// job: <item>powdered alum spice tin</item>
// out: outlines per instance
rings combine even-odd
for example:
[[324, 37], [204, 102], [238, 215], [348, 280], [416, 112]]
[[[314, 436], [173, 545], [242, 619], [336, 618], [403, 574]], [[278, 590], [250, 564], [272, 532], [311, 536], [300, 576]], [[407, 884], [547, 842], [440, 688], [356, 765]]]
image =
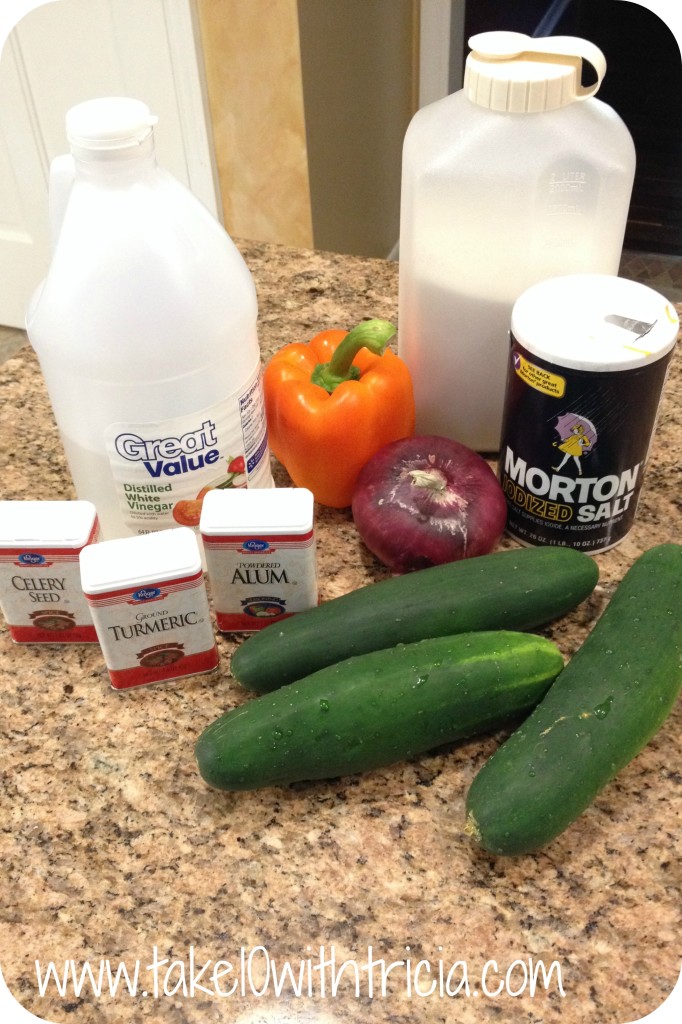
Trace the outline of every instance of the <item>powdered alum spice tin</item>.
[[216, 489], [207, 493], [203, 502], [200, 525], [208, 569], [213, 606], [219, 630], [227, 632], [252, 632], [317, 604], [318, 596], [314, 526], [314, 497], [305, 487], [224, 491]]
[[217, 667], [219, 658], [212, 627], [198, 541], [191, 528], [181, 528], [104, 542], [81, 553], [80, 563], [82, 586], [88, 601], [113, 687], [125, 689], [211, 671]]
[[511, 348], [498, 475], [508, 502], [508, 534], [527, 544], [572, 546], [591, 554], [613, 547], [627, 535], [634, 521], [664, 383], [680, 325], [674, 307], [662, 296], [644, 285], [606, 275], [571, 275], [542, 282], [525, 291], [512, 309]]
[[84, 547], [95, 542], [98, 535], [98, 521], [94, 505], [86, 501], [0, 501], [0, 602], [12, 639], [19, 643], [46, 643], [53, 644], [98, 642], [88, 605], [81, 588], [79, 569], [79, 554]]

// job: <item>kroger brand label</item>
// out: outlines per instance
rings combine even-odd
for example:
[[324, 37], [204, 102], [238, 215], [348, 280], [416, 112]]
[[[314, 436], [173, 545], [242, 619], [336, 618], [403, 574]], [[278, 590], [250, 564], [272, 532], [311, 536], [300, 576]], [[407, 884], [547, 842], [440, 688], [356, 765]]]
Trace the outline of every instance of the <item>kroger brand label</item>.
[[212, 598], [218, 629], [227, 632], [252, 632], [316, 604], [318, 599], [314, 531], [298, 534], [261, 537], [202, 535], [212, 591]]
[[512, 335], [505, 416], [498, 472], [508, 505], [507, 531], [523, 543], [572, 546], [593, 553], [607, 549], [622, 540], [633, 524], [669, 356], [638, 368], [624, 371], [593, 372], [555, 366], [527, 352]]
[[[97, 643], [97, 637], [89, 607], [81, 589], [79, 565], [79, 548], [27, 550], [16, 547], [0, 551], [0, 602], [12, 639], [19, 643]], [[96, 524], [88, 543], [94, 542], [98, 532]]]
[[143, 588], [132, 593], [132, 600], [135, 602], [153, 600], [161, 597], [162, 593], [161, 588]]
[[37, 566], [47, 563], [47, 559], [44, 555], [34, 552], [23, 552], [17, 556], [17, 562], [23, 566]]
[[218, 666], [218, 654], [212, 629], [203, 572], [155, 586], [140, 586], [98, 595], [87, 595], [100, 643], [114, 689], [122, 689], [211, 671]]
[[199, 521], [201, 497], [208, 487], [236, 488], [260, 485], [267, 482], [270, 472], [264, 401], [259, 368], [246, 386], [221, 403], [192, 415], [157, 422], [119, 423], [111, 425], [105, 433], [106, 448], [119, 500], [127, 526], [135, 533], [142, 534], [158, 529], [179, 525], [196, 527]]
[[270, 548], [270, 544], [268, 541], [256, 539], [246, 539], [241, 546], [243, 550], [249, 553], [262, 553], [268, 551]]

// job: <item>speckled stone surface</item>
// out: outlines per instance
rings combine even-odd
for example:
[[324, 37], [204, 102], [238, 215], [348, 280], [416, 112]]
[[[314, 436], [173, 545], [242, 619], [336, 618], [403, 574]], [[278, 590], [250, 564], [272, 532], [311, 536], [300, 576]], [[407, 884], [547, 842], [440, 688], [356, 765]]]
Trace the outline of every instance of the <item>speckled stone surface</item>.
[[[4, 622], [0, 628], [0, 726], [2, 730], [0, 966], [14, 996], [40, 1018], [77, 1024], [256, 1022], [340, 1024], [358, 1021], [432, 1024], [507, 1021], [517, 1024], [624, 1024], [642, 1017], [663, 1002], [678, 977], [681, 962], [682, 710], [680, 702], [659, 734], [571, 828], [539, 854], [500, 860], [476, 850], [461, 829], [468, 783], [504, 735], [481, 738], [364, 776], [242, 794], [213, 793], [197, 776], [192, 747], [201, 730], [221, 712], [250, 698], [229, 677], [232, 640], [219, 637], [222, 662], [219, 673], [123, 694], [112, 691], [97, 647], [21, 647], [11, 644]], [[376, 261], [251, 244], [241, 246], [259, 287], [263, 355], [326, 326], [351, 326], [364, 316], [397, 317], [397, 265]], [[636, 527], [618, 548], [597, 557], [602, 579], [592, 598], [547, 631], [569, 657], [585, 637], [622, 575], [640, 552], [657, 542], [681, 539], [682, 362], [678, 351], [668, 380]], [[0, 460], [3, 498], [73, 497], [42, 379], [31, 351], [25, 348], [0, 370]], [[359, 542], [349, 513], [317, 509], [320, 591], [326, 600], [386, 575]], [[35, 964], [72, 960], [80, 973], [83, 963], [140, 966], [139, 994], [95, 997], [89, 989], [39, 995]], [[265, 953], [252, 953], [261, 945], [278, 969], [310, 959], [313, 998], [275, 992], [273, 980], [260, 998], [245, 979], [245, 993], [210, 995], [212, 964], [200, 977], [198, 990], [182, 993], [183, 976], [189, 987], [192, 948], [196, 974], [207, 961], [232, 961], [233, 974], [222, 965], [219, 985], [226, 994], [238, 977], [240, 952], [251, 958], [253, 987], [264, 982]], [[514, 961], [559, 963], [563, 996], [554, 978], [531, 997], [517, 962], [510, 985], [520, 995], [478, 993], [483, 966], [494, 959], [487, 986], [494, 993]], [[433, 974], [419, 976], [426, 997], [407, 990], [407, 969], [395, 966], [382, 993], [380, 965], [429, 960]], [[321, 991], [320, 948], [340, 966], [345, 959], [360, 967], [359, 993], [349, 967], [332, 995], [330, 966]], [[446, 969], [459, 960], [450, 985], [455, 989], [467, 970], [470, 994], [440, 995], [440, 961]], [[159, 994], [156, 999], [149, 965], [157, 947]], [[367, 966], [370, 947], [376, 963], [370, 997]]]

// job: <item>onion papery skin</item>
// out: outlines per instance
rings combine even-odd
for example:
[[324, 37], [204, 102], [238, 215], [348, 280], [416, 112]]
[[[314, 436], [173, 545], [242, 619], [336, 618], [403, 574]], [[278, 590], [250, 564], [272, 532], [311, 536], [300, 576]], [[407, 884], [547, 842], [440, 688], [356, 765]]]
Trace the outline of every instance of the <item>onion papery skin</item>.
[[352, 502], [353, 519], [361, 539], [378, 560], [398, 574], [489, 553], [497, 546], [506, 525], [507, 505], [501, 486], [489, 464], [478, 454], [453, 439], [430, 435], [400, 439], [385, 446], [366, 463], [357, 479]]

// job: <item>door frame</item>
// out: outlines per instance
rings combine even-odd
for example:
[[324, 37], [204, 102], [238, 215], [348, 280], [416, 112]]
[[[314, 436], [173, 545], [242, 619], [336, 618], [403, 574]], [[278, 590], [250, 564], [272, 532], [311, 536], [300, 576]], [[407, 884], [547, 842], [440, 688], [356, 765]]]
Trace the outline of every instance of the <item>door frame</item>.
[[[10, 247], [16, 242], [16, 260], [12, 254], [10, 271], [0, 282], [0, 322], [10, 327], [23, 327], [24, 312], [31, 293], [44, 275], [50, 259], [48, 184], [51, 159], [62, 152], [63, 123], [56, 124], [54, 107], [46, 118], [44, 105], [50, 80], [44, 78], [44, 59], [36, 61], [30, 40], [43, 37], [41, 55], [50, 50], [50, 37], [41, 31], [42, 20], [30, 26], [25, 17], [57, 6], [70, 0], [50, 0], [46, 3], [18, 0], [11, 20], [5, 7], [1, 28], [8, 31], [1, 50], [5, 71], [0, 105], [3, 139], [20, 198], [19, 217], [12, 221], [12, 199], [8, 222], [3, 227], [3, 239]], [[165, 117], [172, 112], [171, 128], [158, 152], [162, 163], [173, 152], [172, 161], [164, 164], [183, 181], [221, 224], [223, 211], [212, 136], [197, 0], [157, 0], [150, 23], [158, 38], [158, 68], [163, 70], [163, 95], [168, 98]], [[105, 0], [106, 10], [111, 10], [113, 36], [120, 41], [123, 68], [136, 69], [139, 51], [139, 74], [133, 70], [131, 81], [153, 74], [157, 59], [150, 62], [136, 36], [139, 25], [132, 0]], [[63, 23], [68, 33], [78, 21], [80, 7], [73, 7]], [[49, 15], [45, 24], [55, 25], [55, 14]]]
[[[202, 41], [196, 0], [162, 0], [170, 55], [176, 81], [176, 91], [182, 134], [188, 144], [186, 148], [189, 185], [192, 191], [221, 223], [223, 218], [218, 173], [211, 127], [211, 116], [204, 70]], [[199, 119], [196, 115], [199, 110], [204, 114]], [[191, 40], [191, 47], [187, 47], [187, 40]]]
[[422, 107], [445, 96], [461, 87], [464, 64], [464, 40], [466, 0], [420, 0], [419, 15], [419, 53], [418, 106]]

